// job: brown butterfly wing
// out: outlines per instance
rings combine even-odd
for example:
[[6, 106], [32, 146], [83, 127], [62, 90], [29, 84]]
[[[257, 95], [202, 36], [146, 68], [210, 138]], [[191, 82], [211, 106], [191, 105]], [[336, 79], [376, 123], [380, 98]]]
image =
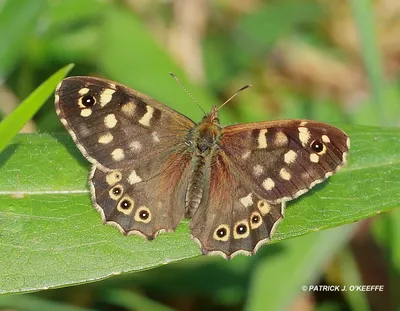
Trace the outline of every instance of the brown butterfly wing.
[[105, 172], [93, 166], [89, 183], [91, 190], [93, 203], [102, 216], [103, 222], [114, 225], [124, 234], [139, 234], [149, 239], [153, 238], [160, 233], [174, 230], [179, 223], [184, 217], [185, 209], [183, 199], [187, 190], [190, 157], [183, 152], [174, 154], [166, 154], [164, 158], [158, 158], [159, 161], [152, 161], [144, 165], [136, 165], [134, 170], [122, 169]]
[[304, 193], [331, 175], [344, 165], [349, 147], [349, 138], [344, 132], [337, 128], [324, 123], [302, 120], [284, 120], [282, 121], [252, 123], [225, 127], [222, 131], [222, 136], [220, 144], [221, 150], [227, 157], [238, 171], [238, 173], [255, 192], [270, 202], [277, 203], [293, 199]]
[[219, 254], [226, 258], [231, 258], [240, 253], [248, 255], [255, 253], [260, 246], [268, 242], [276, 227], [283, 217], [285, 202], [274, 204], [270, 203], [253, 191], [252, 187], [241, 178], [235, 168], [225, 155], [220, 154], [213, 160], [209, 188], [205, 194], [199, 207], [193, 217], [190, 225], [192, 237], [200, 246], [203, 254]]
[[344, 132], [332, 126], [319, 122], [300, 120], [254, 123], [229, 126], [222, 129], [218, 152], [212, 161], [209, 186], [198, 209], [194, 214], [191, 224], [192, 236], [201, 246], [203, 253], [218, 253], [229, 259], [239, 253], [250, 254], [255, 253], [260, 246], [268, 241], [277, 224], [283, 216], [285, 202], [294, 199], [331, 175], [344, 164], [349, 145], [349, 139]]
[[168, 153], [175, 148], [180, 148], [190, 128], [194, 126], [193, 121], [151, 98], [117, 83], [93, 77], [71, 77], [63, 80], [57, 88], [55, 101], [56, 111], [61, 121], [71, 135], [81, 152], [91, 163], [104, 170], [131, 166], [148, 158], [157, 159], [159, 154]]
[[189, 130], [195, 125], [191, 120], [150, 98], [114, 82], [91, 77], [72, 77], [63, 80], [57, 88], [55, 101], [56, 111], [62, 122], [83, 154], [93, 165], [90, 182], [93, 203], [102, 216], [104, 222], [114, 224], [124, 233], [138, 233], [150, 239], [154, 238], [159, 232], [173, 230], [184, 216], [185, 210], [183, 198], [186, 187], [191, 157], [187, 151], [186, 136]]

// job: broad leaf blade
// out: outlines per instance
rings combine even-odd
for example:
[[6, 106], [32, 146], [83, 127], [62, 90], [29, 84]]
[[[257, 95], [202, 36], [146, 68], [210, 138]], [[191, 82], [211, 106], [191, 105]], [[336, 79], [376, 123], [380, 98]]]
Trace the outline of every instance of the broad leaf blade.
[[[17, 136], [4, 152], [0, 154], [0, 251], [3, 255], [0, 260], [1, 266], [9, 268], [0, 271], [0, 293], [23, 292], [87, 282], [104, 278], [119, 273], [146, 269], [201, 254], [198, 248], [190, 239], [187, 221], [180, 225], [175, 233], [162, 235], [151, 242], [135, 236], [124, 237], [115, 228], [101, 225], [100, 217], [91, 206], [87, 183], [88, 165], [67, 135], [55, 136], [32, 134]], [[400, 201], [399, 185], [400, 157], [400, 130], [363, 127], [345, 128], [352, 140], [349, 165], [313, 191], [289, 205], [285, 218], [275, 234], [274, 241], [286, 239], [318, 230], [337, 226], [371, 216], [398, 206]]]

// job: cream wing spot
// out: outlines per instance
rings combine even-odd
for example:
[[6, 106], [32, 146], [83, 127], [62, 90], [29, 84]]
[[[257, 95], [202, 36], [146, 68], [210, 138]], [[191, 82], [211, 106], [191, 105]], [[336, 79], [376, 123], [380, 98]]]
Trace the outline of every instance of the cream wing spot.
[[152, 135], [153, 141], [157, 143], [160, 142], [160, 139], [157, 133], [156, 132], [152, 132]]
[[136, 152], [137, 152], [141, 151], [142, 147], [142, 144], [138, 141], [134, 141], [129, 144], [129, 145], [132, 150]]
[[128, 102], [121, 107], [121, 111], [126, 115], [130, 117], [134, 116], [135, 114], [136, 107], [134, 103], [132, 102]]
[[283, 167], [280, 171], [280, 177], [285, 180], [290, 180], [291, 178], [291, 174], [284, 168]]
[[106, 144], [110, 143], [113, 139], [113, 135], [111, 133], [107, 133], [99, 137], [98, 142], [101, 144]]
[[152, 216], [151, 212], [148, 207], [144, 206], [140, 206], [135, 213], [134, 220], [136, 220], [138, 222], [146, 223], [146, 224], [150, 222], [152, 218]]
[[84, 108], [86, 109], [82, 109], [80, 113], [81, 116], [83, 117], [87, 117], [91, 115], [92, 113], [92, 109], [88, 108]]
[[111, 155], [114, 161], [120, 161], [124, 159], [125, 157], [125, 155], [123, 149], [119, 148], [117, 148], [112, 151]]
[[228, 241], [230, 234], [230, 230], [227, 224], [222, 224], [215, 230], [213, 234], [213, 238], [216, 240], [225, 242]]
[[305, 127], [300, 127], [298, 128], [299, 132], [299, 138], [304, 148], [306, 146], [311, 136], [310, 131]]
[[301, 127], [303, 127], [309, 123], [306, 121], [302, 121], [300, 124]]
[[118, 203], [117, 206], [117, 210], [126, 215], [132, 214], [131, 213], [134, 207], [134, 201], [130, 196], [126, 195], [124, 195]]
[[58, 94], [55, 94], [55, 103], [57, 104], [59, 102], [59, 98], [60, 98]]
[[295, 162], [295, 161], [297, 157], [297, 155], [295, 151], [294, 150], [290, 150], [286, 153], [285, 153], [284, 157], [284, 161], [286, 164], [290, 164], [294, 162]]
[[347, 150], [348, 149], [350, 149], [350, 138], [348, 137], [346, 141]]
[[284, 146], [288, 144], [288, 137], [282, 132], [280, 131], [275, 134], [275, 138], [274, 143], [275, 145], [280, 147]]
[[249, 193], [247, 196], [240, 199], [241, 204], [246, 207], [249, 207], [253, 205], [252, 193]]
[[242, 158], [243, 160], [247, 160], [250, 156], [251, 155], [251, 151], [247, 151], [242, 154]]
[[[100, 96], [100, 104], [102, 107], [109, 103], [111, 101], [112, 97], [112, 96], [115, 92], [115, 89], [109, 88], [105, 88], [107, 89], [104, 89]], [[115, 85], [112, 84], [109, 86], [115, 88]]]
[[258, 209], [260, 210], [261, 214], [265, 216], [265, 214], [266, 216], [269, 212], [270, 214], [271, 206], [267, 201], [263, 200], [259, 200], [257, 204]]
[[89, 88], [83, 88], [78, 91], [79, 95], [83, 96], [87, 94], [90, 90]]
[[310, 155], [310, 161], [314, 163], [318, 163], [319, 161], [319, 156], [317, 154], [313, 153], [311, 154]]
[[330, 140], [328, 136], [326, 135], [322, 135], [322, 141], [325, 143], [330, 143]]
[[258, 148], [261, 149], [265, 149], [267, 146], [267, 137], [266, 139], [267, 130], [265, 129], [261, 130], [260, 130], [258, 138]]
[[151, 126], [150, 125], [150, 122], [153, 116], [154, 110], [154, 108], [152, 106], [148, 105], [146, 106], [147, 110], [147, 111], [139, 121], [139, 123], [147, 127]]
[[262, 186], [267, 190], [272, 190], [275, 186], [275, 182], [270, 178], [268, 178], [263, 181]]
[[264, 171], [264, 167], [258, 164], [254, 166], [253, 169], [253, 174], [257, 177], [259, 177]]
[[120, 181], [121, 181], [122, 177], [120, 171], [113, 171], [106, 175], [106, 181], [109, 186], [113, 186], [114, 185]]
[[138, 183], [142, 181], [142, 180], [137, 174], [135, 170], [132, 170], [132, 171], [128, 177], [127, 182], [128, 180], [128, 183], [132, 185]]
[[104, 123], [107, 128], [113, 128], [115, 127], [117, 123], [117, 118], [116, 120], [115, 114], [108, 114], [104, 119]]

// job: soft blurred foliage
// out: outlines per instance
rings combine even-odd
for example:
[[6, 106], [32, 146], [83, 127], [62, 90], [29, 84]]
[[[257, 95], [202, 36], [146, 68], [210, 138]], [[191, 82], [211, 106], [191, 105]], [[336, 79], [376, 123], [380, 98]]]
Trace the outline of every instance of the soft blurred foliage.
[[[252, 88], [240, 94], [220, 111], [223, 124], [286, 118], [305, 118], [340, 124], [358, 124], [380, 126], [396, 126], [400, 124], [399, 86], [400, 56], [400, 2], [396, 0], [268, 0], [218, 0], [214, 1], [200, 0], [151, 1], [139, 0], [0, 0], [0, 117], [6, 116], [46, 78], [68, 63], [76, 63], [70, 75], [96, 75], [120, 82], [151, 96], [196, 120], [202, 116], [201, 112], [186, 93], [167, 73], [174, 72], [205, 110], [224, 101], [243, 85], [252, 84]], [[254, 258], [240, 257], [230, 261], [209, 257], [199, 257], [142, 272], [117, 276], [98, 282], [29, 294], [0, 297], [0, 308], [16, 310], [278, 310], [399, 310], [400, 266], [400, 212], [394, 211], [355, 224], [319, 232], [265, 247]], [[50, 99], [24, 128], [23, 132], [65, 132], [55, 114], [53, 104]], [[340, 292], [302, 291], [302, 285], [351, 285], [365, 284], [384, 285], [384, 291], [352, 291]]]

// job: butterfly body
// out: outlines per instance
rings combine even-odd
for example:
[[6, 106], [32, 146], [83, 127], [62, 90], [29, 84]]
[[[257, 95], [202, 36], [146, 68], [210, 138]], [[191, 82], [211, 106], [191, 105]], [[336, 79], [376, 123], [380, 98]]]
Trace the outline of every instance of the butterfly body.
[[191, 130], [189, 132], [186, 143], [189, 148], [188, 150], [191, 154], [191, 174], [186, 194], [185, 203], [185, 217], [190, 218], [193, 216], [201, 201], [204, 193], [207, 189], [209, 183], [211, 172], [211, 168], [214, 157], [218, 154], [221, 131], [216, 107], [215, 106], [208, 115], [204, 116], [203, 120], [199, 123]]
[[216, 106], [197, 124], [170, 108], [140, 93], [114, 82], [91, 77], [73, 77], [63, 80], [56, 90], [56, 112], [83, 154], [93, 165], [89, 180], [93, 204], [101, 214], [104, 222], [115, 225], [123, 234], [139, 234], [150, 240], [164, 231], [173, 231], [184, 217], [191, 218], [190, 227], [193, 239], [198, 242], [204, 254], [219, 254], [229, 259], [238, 253], [251, 254], [268, 241], [283, 215], [286, 202], [297, 197], [335, 173], [344, 163], [349, 147], [349, 139], [341, 130], [327, 124], [305, 120], [287, 120], [241, 124], [224, 127], [220, 125]]

